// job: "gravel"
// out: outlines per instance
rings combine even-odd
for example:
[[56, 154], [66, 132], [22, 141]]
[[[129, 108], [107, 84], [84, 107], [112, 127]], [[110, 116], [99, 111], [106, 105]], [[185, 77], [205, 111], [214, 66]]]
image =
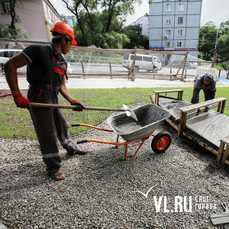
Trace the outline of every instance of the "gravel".
[[[229, 224], [213, 226], [210, 219], [211, 214], [224, 212], [221, 206], [222, 200], [228, 196], [228, 167], [222, 167], [216, 163], [216, 156], [185, 138], [178, 138], [177, 133], [169, 124], [165, 123], [155, 130], [155, 134], [165, 130], [172, 135], [172, 143], [165, 153], [159, 154], [154, 153], [151, 148], [152, 137], [148, 138], [135, 157], [131, 157], [138, 147], [139, 141], [129, 144], [128, 149], [128, 161], [124, 160], [125, 147], [117, 148], [113, 145], [96, 143], [86, 143], [79, 146], [88, 150], [88, 154], [83, 156], [78, 155], [73, 157], [67, 156], [65, 151], [59, 146], [63, 165], [62, 170], [66, 176], [65, 180], [57, 182], [47, 177], [37, 140], [25, 140], [0, 138], [0, 171], [1, 175], [0, 196], [1, 200], [0, 211], [0, 222], [8, 228], [102, 228], [187, 228], [229, 228]], [[118, 135], [93, 129], [76, 136], [72, 136], [73, 140], [93, 139], [104, 140], [115, 142]], [[99, 126], [103, 128], [110, 128], [105, 121]], [[136, 191], [146, 193], [152, 187], [147, 197]], [[181, 205], [182, 209], [176, 204], [178, 200], [182, 201]]]

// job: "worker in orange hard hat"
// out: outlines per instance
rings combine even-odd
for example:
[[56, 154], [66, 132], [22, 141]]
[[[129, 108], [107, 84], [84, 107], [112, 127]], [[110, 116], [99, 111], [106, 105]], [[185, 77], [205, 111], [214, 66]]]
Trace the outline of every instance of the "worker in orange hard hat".
[[[58, 104], [58, 93], [60, 92], [65, 99], [75, 106], [74, 110], [79, 111], [83, 110], [84, 106], [73, 98], [67, 88], [65, 81], [67, 77], [67, 62], [63, 55], [68, 53], [73, 45], [77, 44], [75, 40], [73, 31], [69, 25], [63, 22], [56, 22], [51, 29], [51, 31], [53, 36], [51, 45], [31, 45], [27, 47], [19, 54], [13, 57], [5, 63], [4, 67], [6, 78], [13, 95], [14, 100], [17, 106], [21, 108], [28, 108], [38, 137], [42, 154], [43, 160], [46, 166], [46, 170], [52, 179], [57, 180], [61, 180], [65, 178], [61, 170], [61, 160], [58, 147], [58, 139], [69, 155], [83, 155], [87, 153], [85, 150], [81, 150], [78, 146], [74, 144], [70, 137], [68, 129], [68, 125], [61, 110], [57, 108], [45, 108], [31, 107], [30, 102], [54, 104]], [[26, 99], [21, 93], [17, 81], [17, 68], [24, 66], [27, 65], [27, 79], [30, 84]]]
[[[64, 35], [70, 36], [72, 45], [77, 45], [77, 43], [74, 38], [74, 33], [71, 27], [67, 24], [63, 22], [59, 22], [55, 23], [52, 27], [50, 31], [53, 35], [54, 38], [60, 38], [62, 34], [62, 37], [64, 37]], [[60, 35], [55, 35], [58, 34]]]

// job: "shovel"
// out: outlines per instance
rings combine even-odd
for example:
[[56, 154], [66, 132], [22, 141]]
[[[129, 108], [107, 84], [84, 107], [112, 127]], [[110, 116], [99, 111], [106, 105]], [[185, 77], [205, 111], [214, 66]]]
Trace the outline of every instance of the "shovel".
[[135, 113], [132, 109], [128, 108], [127, 105], [123, 104], [123, 108], [125, 111], [127, 116], [131, 117], [133, 119], [137, 122], [138, 122], [138, 119]]
[[[136, 121], [138, 121], [138, 120], [134, 112], [134, 111], [127, 107], [127, 105], [123, 104], [123, 109], [117, 108], [112, 108], [94, 107], [84, 107], [84, 110], [90, 110], [107, 111], [123, 111], [125, 112], [127, 116], [132, 118]], [[70, 105], [54, 104], [38, 103], [30, 102], [30, 104], [32, 107], [47, 108], [57, 108], [70, 109], [74, 109], [75, 107], [74, 105]]]
[[229, 210], [227, 206], [227, 203], [223, 202], [225, 203], [222, 203], [222, 207], [224, 208], [224, 212], [222, 213], [215, 214], [210, 216], [213, 225], [223, 224], [225, 223], [229, 223]]

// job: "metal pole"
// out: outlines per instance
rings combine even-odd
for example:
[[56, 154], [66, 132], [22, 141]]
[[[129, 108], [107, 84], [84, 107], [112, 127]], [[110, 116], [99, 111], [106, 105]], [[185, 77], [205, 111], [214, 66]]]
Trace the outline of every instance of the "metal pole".
[[110, 71], [110, 79], [112, 79], [112, 72], [111, 63], [109, 63]]
[[84, 69], [84, 64], [82, 59], [81, 64], [82, 68], [83, 78], [85, 78]]

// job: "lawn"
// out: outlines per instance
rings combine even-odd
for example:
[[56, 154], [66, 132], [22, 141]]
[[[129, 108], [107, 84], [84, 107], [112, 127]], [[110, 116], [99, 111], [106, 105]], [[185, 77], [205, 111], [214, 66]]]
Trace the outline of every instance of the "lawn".
[[[69, 89], [70, 92], [76, 100], [80, 101], [83, 105], [87, 106], [100, 107], [121, 108], [123, 104], [129, 105], [130, 104], [145, 102], [150, 102], [149, 94], [153, 94], [153, 90], [164, 90], [164, 88], [123, 88], [121, 89]], [[36, 139], [36, 136], [29, 112], [27, 109], [22, 109], [16, 107], [11, 96], [9, 96], [0, 98], [0, 137], [23, 139]], [[64, 114], [69, 125], [69, 130], [72, 135], [89, 129], [85, 127], [71, 127], [71, 124], [83, 123], [96, 126], [103, 122], [112, 112], [106, 111], [92, 111], [86, 110], [82, 112], [77, 112], [67, 109], [63, 109]], [[229, 98], [228, 88], [219, 87], [221, 88], [217, 88], [216, 97], [220, 97]], [[183, 99], [187, 101], [191, 100], [193, 88], [179, 88], [184, 90]], [[59, 101], [60, 104], [67, 104], [69, 103], [60, 96]], [[229, 116], [229, 106], [227, 102], [224, 114]], [[204, 101], [204, 96], [202, 90], [200, 93], [200, 102]], [[177, 96], [176, 92], [168, 95], [171, 96]], [[169, 89], [178, 89], [176, 88], [166, 88]], [[26, 96], [26, 92], [22, 93]]]

